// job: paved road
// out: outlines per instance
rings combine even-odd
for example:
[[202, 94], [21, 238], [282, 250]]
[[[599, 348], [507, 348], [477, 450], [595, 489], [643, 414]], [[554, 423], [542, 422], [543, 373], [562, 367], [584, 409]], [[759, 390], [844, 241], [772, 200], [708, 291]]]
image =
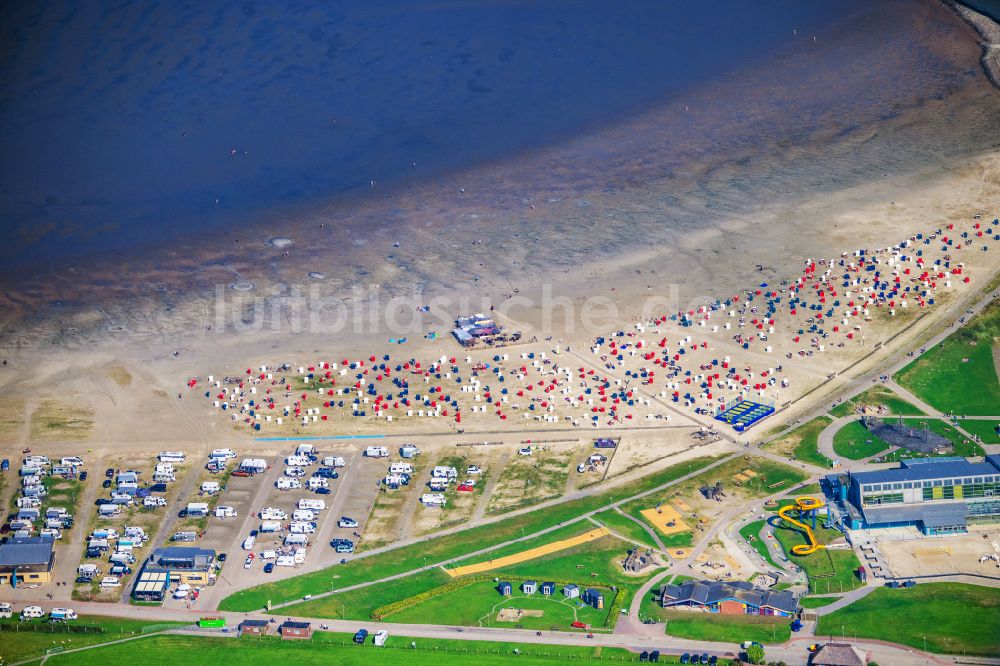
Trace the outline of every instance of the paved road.
[[[428, 638], [466, 641], [470, 640], [543, 645], [600, 646], [624, 648], [634, 651], [658, 649], [665, 654], [679, 654], [686, 652], [735, 655], [739, 648], [732, 643], [686, 640], [663, 635], [657, 636], [595, 633], [592, 639], [582, 632], [544, 632], [539, 636], [534, 631], [505, 628], [482, 628], [460, 627], [426, 624], [405, 624], [347, 621], [295, 616], [291, 619], [310, 622], [316, 627], [326, 625], [330, 631], [352, 633], [362, 626], [372, 632], [383, 629], [396, 638], [405, 637], [415, 639]], [[871, 653], [871, 659], [879, 663], [906, 666], [929, 663], [955, 664], [954, 656], [939, 656], [881, 642], [851, 639], [852, 643]], [[785, 644], [766, 647], [768, 660], [780, 660], [791, 665], [807, 664], [807, 645], [815, 641], [813, 637], [804, 636], [795, 638]], [[169, 610], [158, 607], [131, 607], [130, 618], [155, 622], [170, 621], [193, 622], [205, 611]], [[114, 605], [84, 602], [75, 602], [74, 607], [78, 612], [90, 615], [113, 616], [120, 615], [120, 610]], [[266, 614], [216, 613], [225, 617], [229, 626], [235, 626], [245, 618], [270, 619]], [[984, 664], [1000, 664], [1000, 659], [984, 658], [975, 661]]]

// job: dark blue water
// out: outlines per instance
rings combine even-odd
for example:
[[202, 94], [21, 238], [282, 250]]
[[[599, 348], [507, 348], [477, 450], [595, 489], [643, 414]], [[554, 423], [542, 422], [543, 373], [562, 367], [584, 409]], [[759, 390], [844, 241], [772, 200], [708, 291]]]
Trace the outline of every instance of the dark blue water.
[[111, 249], [138, 248], [257, 223], [290, 206], [318, 205], [378, 188], [387, 188], [531, 150], [616, 121], [696, 83], [704, 83], [765, 56], [792, 39], [793, 28], [803, 34], [863, 7], [862, 1], [715, 0], [711, 3], [574, 1], [474, 2], [424, 1], [254, 3], [219, 0], [215, 2], [8, 2], [0, 8], [0, 223], [7, 239], [0, 252], [6, 266], [48, 263]]

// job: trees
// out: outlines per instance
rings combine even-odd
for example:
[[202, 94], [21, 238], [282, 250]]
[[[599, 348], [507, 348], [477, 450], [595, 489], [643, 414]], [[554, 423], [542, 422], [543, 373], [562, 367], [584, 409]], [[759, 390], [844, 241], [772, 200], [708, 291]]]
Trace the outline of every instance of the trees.
[[754, 644], [746, 649], [747, 661], [751, 664], [764, 664], [765, 662], [764, 648], [758, 644]]

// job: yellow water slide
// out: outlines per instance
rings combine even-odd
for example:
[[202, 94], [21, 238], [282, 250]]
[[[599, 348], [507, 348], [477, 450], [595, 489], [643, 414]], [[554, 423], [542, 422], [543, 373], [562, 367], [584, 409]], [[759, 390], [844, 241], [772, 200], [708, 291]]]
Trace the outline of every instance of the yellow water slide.
[[817, 498], [806, 496], [795, 499], [795, 504], [788, 505], [780, 509], [778, 513], [781, 518], [802, 529], [806, 535], [809, 543], [793, 546], [792, 553], [796, 555], [809, 555], [826, 546], [818, 543], [810, 526], [793, 518], [789, 514], [793, 511], [798, 511], [800, 519], [803, 511], [817, 510], [825, 506], [825, 502]]

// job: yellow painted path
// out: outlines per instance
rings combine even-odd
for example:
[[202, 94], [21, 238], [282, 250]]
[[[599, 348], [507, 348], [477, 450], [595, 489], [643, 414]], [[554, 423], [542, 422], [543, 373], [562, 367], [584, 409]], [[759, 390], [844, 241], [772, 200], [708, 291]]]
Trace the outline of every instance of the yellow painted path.
[[526, 561], [566, 549], [601, 538], [611, 533], [605, 528], [601, 527], [571, 538], [551, 543], [510, 555], [479, 563], [445, 570], [451, 577], [455, 577], [483, 572]]

